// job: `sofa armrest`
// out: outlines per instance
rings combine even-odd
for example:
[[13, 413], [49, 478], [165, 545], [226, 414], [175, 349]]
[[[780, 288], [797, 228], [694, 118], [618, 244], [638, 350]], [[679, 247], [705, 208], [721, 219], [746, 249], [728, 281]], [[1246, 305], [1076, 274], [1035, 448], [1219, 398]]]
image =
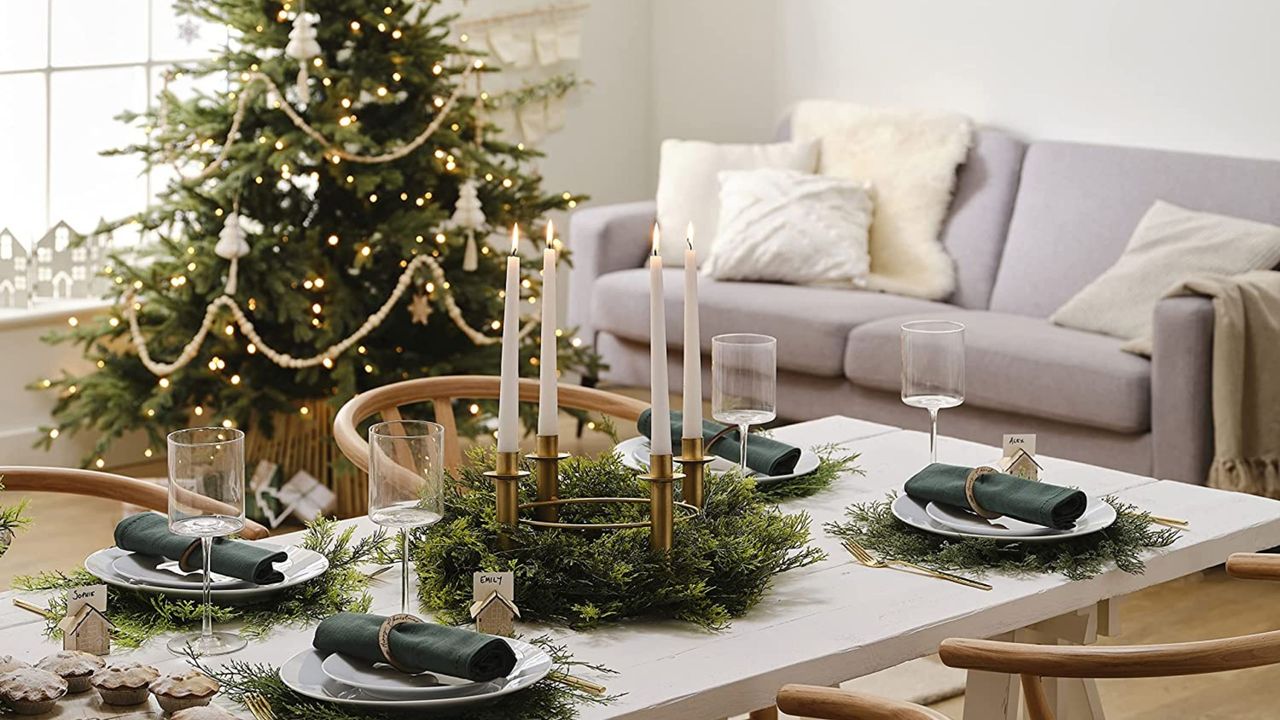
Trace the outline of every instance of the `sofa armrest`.
[[1197, 296], [1163, 298], [1157, 305], [1154, 314], [1152, 369], [1152, 435], [1153, 473], [1155, 477], [1199, 484], [1205, 483], [1213, 455], [1212, 360], [1214, 311], [1211, 299]]
[[606, 273], [642, 267], [650, 248], [647, 238], [656, 216], [656, 203], [651, 200], [589, 208], [577, 211], [571, 217], [569, 239], [571, 245], [573, 265], [569, 274], [568, 326], [577, 327], [580, 337], [594, 344], [595, 331], [592, 325], [591, 301], [595, 280]]

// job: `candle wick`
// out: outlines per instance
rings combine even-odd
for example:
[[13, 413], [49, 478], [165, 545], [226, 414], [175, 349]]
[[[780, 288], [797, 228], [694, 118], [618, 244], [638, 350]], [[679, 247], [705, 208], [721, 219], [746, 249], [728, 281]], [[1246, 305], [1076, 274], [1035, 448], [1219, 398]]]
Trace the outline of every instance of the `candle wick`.
[[686, 242], [689, 250], [693, 250], [694, 249], [690, 238], [686, 238]]

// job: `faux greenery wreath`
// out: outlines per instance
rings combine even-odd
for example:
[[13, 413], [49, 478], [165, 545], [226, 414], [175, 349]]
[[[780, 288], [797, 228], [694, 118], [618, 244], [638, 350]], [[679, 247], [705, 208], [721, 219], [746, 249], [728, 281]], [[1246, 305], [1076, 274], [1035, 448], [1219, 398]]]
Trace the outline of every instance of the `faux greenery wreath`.
[[[353, 542], [354, 527], [339, 532], [335, 522], [321, 519], [310, 524], [300, 546], [326, 556], [330, 564], [328, 570], [316, 579], [283, 590], [266, 601], [238, 606], [214, 606], [212, 612], [214, 623], [243, 622], [242, 632], [250, 637], [261, 636], [275, 626], [309, 624], [341, 611], [366, 612], [372, 599], [365, 591], [369, 580], [359, 569], [361, 565], [378, 561], [390, 549], [382, 532]], [[109, 589], [107, 616], [113, 624], [113, 641], [124, 647], [136, 647], [159, 635], [199, 626], [203, 609], [198, 601], [177, 599], [113, 587]], [[62, 591], [102, 581], [82, 569], [70, 573], [50, 572], [16, 578], [12, 584], [16, 589], [28, 591]], [[52, 636], [59, 634], [57, 623], [65, 613], [65, 594], [51, 597], [46, 630]]]
[[1145, 511], [1111, 497], [1103, 498], [1117, 510], [1117, 519], [1109, 528], [1085, 536], [1051, 543], [1022, 543], [968, 538], [958, 539], [927, 533], [905, 525], [891, 511], [892, 496], [886, 500], [851, 505], [846, 510], [846, 521], [825, 524], [827, 532], [843, 539], [851, 539], [885, 556], [941, 569], [977, 571], [994, 570], [1017, 574], [1038, 574], [1059, 573], [1072, 580], [1087, 579], [1100, 573], [1112, 563], [1125, 572], [1140, 575], [1145, 567], [1140, 554], [1145, 550], [1164, 547], [1173, 544], [1180, 532], [1170, 528], [1159, 528]]
[[[704, 513], [676, 522], [671, 553], [663, 555], [650, 551], [647, 528], [594, 532], [532, 529], [522, 526], [513, 532], [512, 550], [499, 550], [492, 483], [482, 472], [493, 465], [493, 456], [477, 452], [448, 488], [444, 521], [419, 537], [412, 550], [420, 578], [420, 599], [442, 622], [469, 622], [468, 607], [472, 599], [472, 574], [477, 571], [514, 571], [517, 598], [523, 620], [558, 623], [580, 628], [637, 617], [677, 618], [711, 629], [721, 628], [759, 601], [774, 575], [814, 563], [825, 557], [820, 550], [808, 546], [810, 519], [805, 513], [784, 514], [758, 493], [753, 482], [734, 473], [707, 476]], [[561, 464], [560, 488], [562, 497], [648, 497], [648, 486], [612, 452], [596, 458], [574, 457]], [[646, 504], [563, 505], [562, 522], [631, 522], [647, 520]], [[853, 456], [825, 459], [818, 478], [824, 488], [852, 463]], [[521, 488], [521, 502], [532, 501], [532, 481]], [[804, 491], [817, 491], [809, 482]]]

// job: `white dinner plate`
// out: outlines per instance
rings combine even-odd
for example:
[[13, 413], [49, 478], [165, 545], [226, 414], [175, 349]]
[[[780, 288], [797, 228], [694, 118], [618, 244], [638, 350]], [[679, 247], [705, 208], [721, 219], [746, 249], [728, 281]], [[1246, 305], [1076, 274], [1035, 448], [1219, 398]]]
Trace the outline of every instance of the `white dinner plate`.
[[[221, 588], [215, 587], [210, 591], [213, 601], [240, 603], [258, 600], [284, 589], [318, 577], [328, 569], [328, 559], [319, 553], [299, 547], [270, 545], [285, 551], [289, 558], [283, 582], [269, 585], [256, 585], [251, 583]], [[111, 547], [95, 552], [85, 560], [84, 566], [87, 571], [112, 586], [179, 598], [202, 599], [202, 590], [198, 582], [193, 587], [172, 587], [134, 579], [121, 574], [116, 568], [117, 561], [133, 553], [115, 547]]]
[[[198, 569], [191, 572], [185, 572], [178, 568], [178, 562], [161, 557], [140, 554], [131, 552], [121, 556], [113, 562], [113, 569], [120, 575], [132, 581], [161, 587], [195, 589], [201, 589], [203, 580], [203, 571]], [[220, 589], [254, 587], [253, 583], [236, 578], [211, 572], [211, 588]], [[277, 564], [277, 568], [284, 571], [283, 564]]]
[[[341, 683], [390, 699], [408, 699], [456, 696], [483, 691], [491, 683], [472, 681], [447, 675], [427, 672], [412, 674], [402, 672], [385, 663], [369, 661], [335, 652], [327, 657], [322, 664], [323, 671], [330, 678]], [[517, 653], [517, 669], [521, 658]]]
[[931, 533], [952, 537], [990, 539], [1013, 542], [1054, 542], [1084, 536], [1109, 527], [1116, 519], [1116, 512], [1105, 500], [1091, 497], [1085, 513], [1072, 529], [1061, 531], [1033, 526], [1039, 530], [1047, 530], [1047, 533], [1019, 535], [1006, 533], [994, 534], [989, 525], [985, 532], [977, 532], [983, 528], [961, 529], [940, 522], [930, 515], [926, 504], [903, 493], [892, 503], [892, 511], [897, 518], [906, 524]]
[[[621, 457], [623, 464], [632, 469], [647, 471], [650, 448], [649, 439], [642, 436], [638, 436], [622, 441], [616, 445], [614, 451]], [[753, 478], [758, 485], [765, 485], [806, 475], [814, 472], [819, 466], [821, 458], [809, 448], [801, 447], [801, 456], [793, 472], [789, 474], [772, 476], [765, 475], [749, 470], [749, 476]], [[736, 468], [738, 463], [715, 455], [714, 460], [707, 466], [713, 472], [723, 473]]]
[[375, 695], [366, 690], [341, 683], [327, 676], [322, 666], [329, 654], [313, 648], [301, 651], [283, 664], [279, 671], [280, 680], [292, 690], [303, 696], [330, 703], [388, 710], [404, 709], [429, 710], [441, 710], [487, 702], [529, 687], [546, 676], [552, 668], [552, 659], [542, 649], [519, 640], [506, 638], [521, 660], [507, 677], [484, 683], [478, 692], [456, 696], [401, 699], [390, 699]]

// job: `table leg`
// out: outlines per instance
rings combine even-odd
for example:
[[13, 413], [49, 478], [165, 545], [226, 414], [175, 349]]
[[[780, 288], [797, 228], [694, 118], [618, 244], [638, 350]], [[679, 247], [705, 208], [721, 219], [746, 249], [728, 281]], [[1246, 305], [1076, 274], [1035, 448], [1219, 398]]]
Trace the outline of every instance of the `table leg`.
[[749, 713], [749, 720], [778, 720], [778, 709], [775, 705], [770, 707], [756, 710]]
[[[964, 720], [1017, 720], [1019, 712], [1020, 692], [1018, 676], [980, 671], [968, 671], [964, 701]], [[1014, 633], [1006, 633], [990, 639], [1004, 641], [1014, 641]]]
[[[1096, 642], [1101, 624], [1109, 630], [1115, 631], [1112, 613], [1115, 603], [1105, 601], [1083, 609], [1047, 620], [1015, 633], [1017, 641], [1047, 644], [1063, 644], [1084, 645]], [[1105, 715], [1100, 702], [1095, 679], [1059, 678], [1045, 683], [1046, 694], [1057, 720], [1105, 720]], [[1104, 616], [1108, 619], [1099, 623]]]

